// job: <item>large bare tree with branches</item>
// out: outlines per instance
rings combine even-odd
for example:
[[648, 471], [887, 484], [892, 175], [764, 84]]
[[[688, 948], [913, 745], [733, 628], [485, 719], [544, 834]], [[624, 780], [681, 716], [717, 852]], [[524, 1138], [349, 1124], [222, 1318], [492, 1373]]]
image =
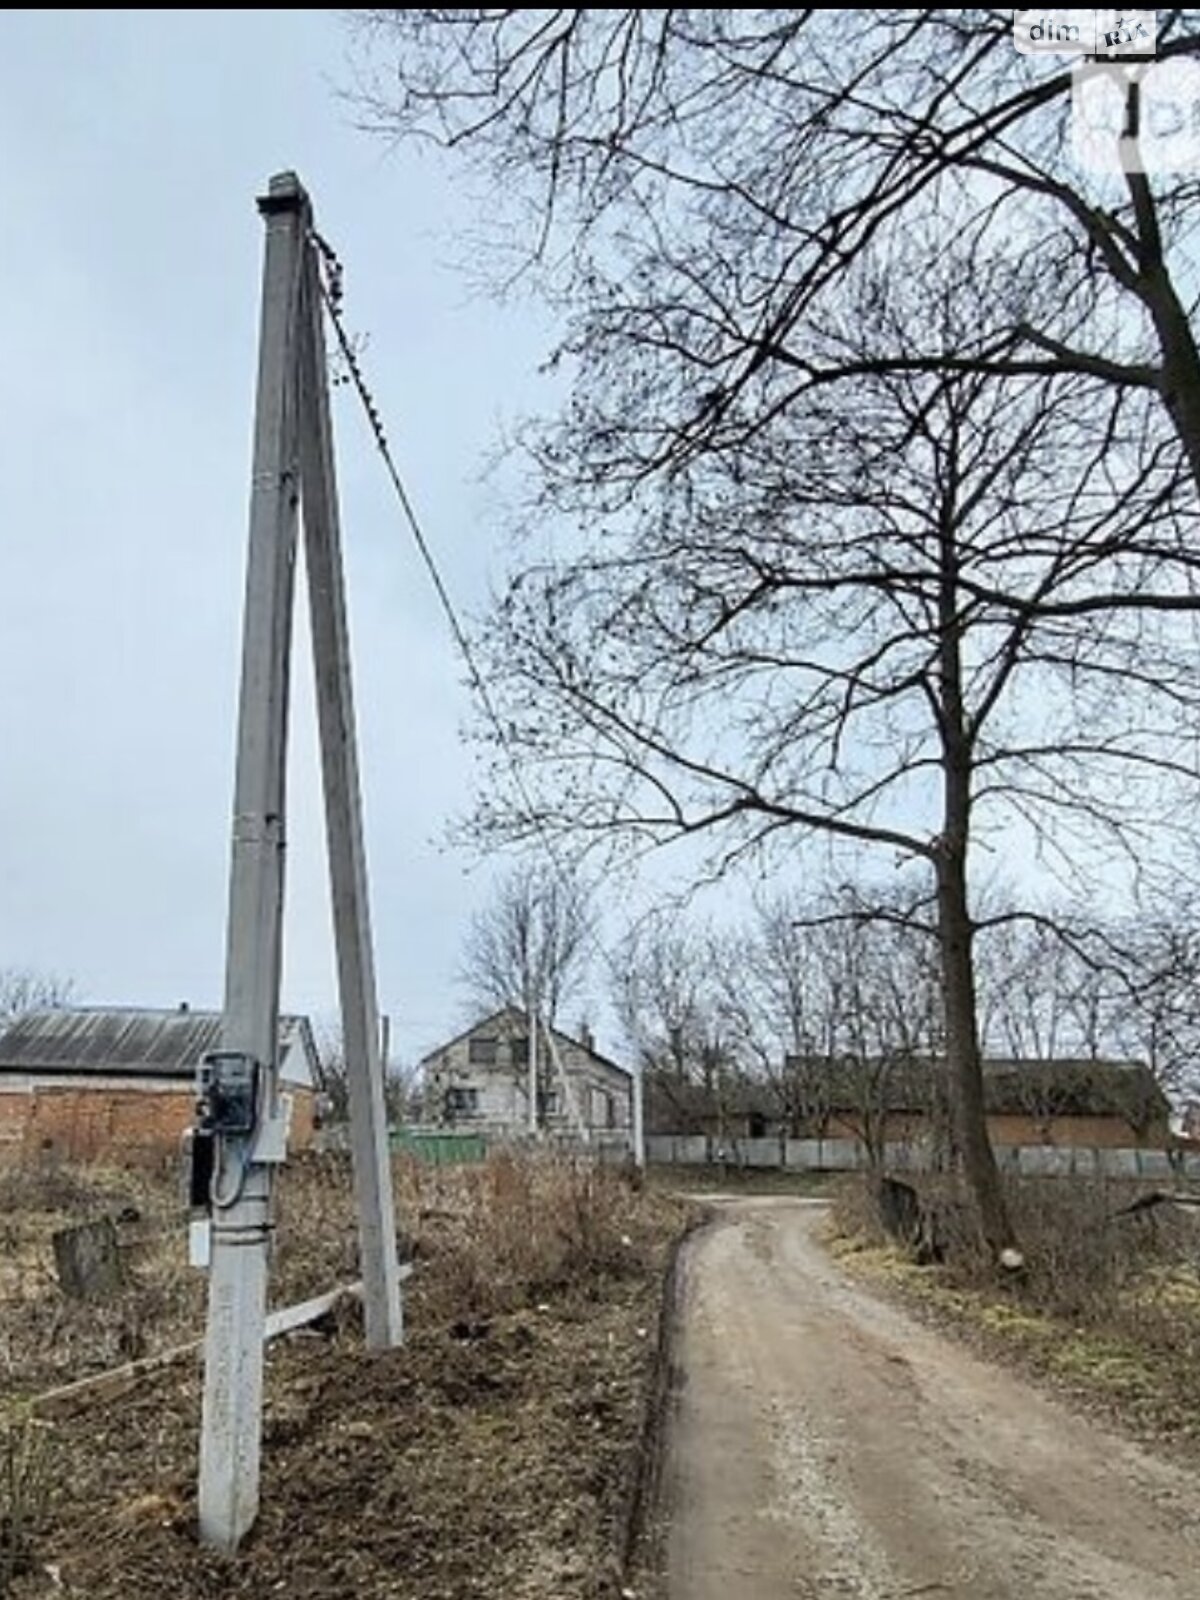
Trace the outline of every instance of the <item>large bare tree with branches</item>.
[[[690, 368], [670, 392], [671, 427], [646, 419], [663, 461], [715, 446], [772, 369], [793, 393], [857, 376], [855, 364], [830, 359], [808, 333], [864, 255], [878, 253], [918, 271], [908, 239], [932, 219], [934, 255], [949, 238], [970, 236], [984, 252], [1038, 263], [1038, 293], [999, 314], [980, 297], [974, 334], [952, 355], [932, 345], [895, 359], [1013, 374], [1077, 372], [1161, 398], [1196, 475], [1200, 478], [1200, 360], [1193, 331], [1187, 243], [1200, 203], [1194, 172], [1159, 172], [1141, 101], [1171, 73], [1186, 74], [1200, 55], [1200, 11], [1160, 10], [1156, 62], [1115, 70], [1110, 89], [1120, 102], [1110, 170], [1085, 171], [1074, 156], [1070, 124], [1078, 64], [1014, 50], [1011, 12], [982, 9], [462, 10], [357, 12], [368, 48], [363, 110], [377, 128], [434, 138], [465, 153], [511, 197], [524, 230], [504, 233], [510, 271], [536, 261], [539, 285], [560, 292], [579, 318], [570, 354], [613, 335], [628, 342], [631, 319], [650, 361], [661, 340], [687, 348]], [[1196, 99], [1194, 78], [1184, 77], [1175, 92]]]
[[[816, 831], [848, 848], [883, 850], [919, 875], [926, 927], [939, 946], [956, 1135], [984, 1234], [997, 1252], [1013, 1242], [983, 1116], [969, 864], [980, 841], [1036, 838], [1074, 866], [1078, 841], [1097, 830], [1130, 859], [1169, 787], [1193, 781], [1196, 558], [1182, 530], [1197, 478], [1199, 368], [1178, 273], [1179, 247], [1197, 196], [1191, 181], [1151, 181], [1139, 168], [1139, 138], [1124, 141], [1118, 175], [1085, 180], [1063, 168], [1070, 72], [1014, 54], [1005, 19], [993, 12], [457, 12], [369, 13], [400, 49], [380, 120], [460, 144], [533, 204], [530, 256], [572, 317], [560, 354], [576, 378], [564, 415], [532, 438], [544, 517], [587, 530], [558, 562], [530, 563], [501, 599], [490, 638], [495, 674], [538, 795], [508, 819], [516, 832], [557, 822], [579, 836], [712, 837], [719, 863]], [[1200, 47], [1187, 13], [1167, 15], [1162, 49], [1183, 59]]]
[[[870, 373], [865, 356], [879, 326], [894, 349], [914, 312], [953, 346], [960, 309], [944, 284], [896, 293], [877, 278], [863, 283], [856, 316], [826, 330], [831, 346], [865, 353], [853, 407], [836, 391], [766, 415], [723, 450], [674, 473], [660, 493], [632, 499], [601, 540], [517, 575], [487, 641], [538, 796], [538, 825], [656, 840], [708, 834], [723, 865], [772, 841], [814, 830], [848, 847], [881, 849], [927, 878], [923, 925], [939, 942], [956, 1135], [987, 1237], [998, 1250], [1012, 1242], [984, 1119], [968, 879], [973, 841], [1017, 837], [1055, 849], [1074, 866], [1088, 834], [1132, 858], [1167, 795], [1195, 779], [1196, 650], [1189, 615], [1131, 603], [1179, 585], [1180, 513], [1188, 480], [1148, 409], [1132, 401], [1095, 437], [1079, 380], [886, 367]], [[576, 409], [570, 473], [547, 470], [547, 510], [582, 516], [608, 483], [596, 457], [638, 447], [636, 414], [624, 414], [618, 438]]]

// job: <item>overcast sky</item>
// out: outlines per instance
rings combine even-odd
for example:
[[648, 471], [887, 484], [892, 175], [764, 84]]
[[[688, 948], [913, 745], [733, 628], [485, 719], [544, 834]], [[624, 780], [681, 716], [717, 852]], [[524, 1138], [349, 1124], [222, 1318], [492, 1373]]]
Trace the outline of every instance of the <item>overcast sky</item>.
[[[8, 11], [0, 15], [0, 387], [0, 585], [5, 619], [0, 634], [0, 965], [39, 968], [73, 980], [78, 999], [99, 1003], [220, 1005], [261, 233], [253, 200], [273, 171], [294, 167], [312, 192], [319, 226], [344, 256], [349, 326], [370, 336], [366, 361], [397, 452], [457, 601], [477, 607], [503, 554], [500, 515], [479, 471], [504, 419], [536, 405], [545, 334], [530, 309], [503, 310], [474, 296], [451, 262], [468, 206], [432, 160], [397, 152], [355, 128], [346, 100], [348, 39], [335, 13], [315, 11]], [[412, 1056], [459, 1023], [463, 998], [452, 982], [467, 917], [486, 897], [488, 874], [442, 845], [446, 818], [467, 802], [472, 766], [460, 736], [468, 705], [450, 640], [347, 391], [335, 396], [381, 1005], [394, 1015], [398, 1050]], [[320, 1014], [333, 1008], [334, 990], [312, 708], [302, 647], [293, 728], [285, 1004]]]

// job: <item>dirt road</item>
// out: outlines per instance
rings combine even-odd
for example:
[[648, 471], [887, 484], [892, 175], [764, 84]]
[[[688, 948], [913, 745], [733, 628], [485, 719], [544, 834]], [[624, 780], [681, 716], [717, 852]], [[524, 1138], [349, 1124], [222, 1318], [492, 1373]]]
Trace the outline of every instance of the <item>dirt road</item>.
[[823, 1209], [810, 1202], [771, 1199], [723, 1204], [718, 1221], [694, 1237], [683, 1255], [681, 1385], [669, 1431], [665, 1479], [669, 1600], [942, 1600], [1200, 1600], [1200, 1485], [1195, 1476], [1103, 1431], [1008, 1373], [993, 1368], [859, 1287], [826, 1255], [817, 1240]]

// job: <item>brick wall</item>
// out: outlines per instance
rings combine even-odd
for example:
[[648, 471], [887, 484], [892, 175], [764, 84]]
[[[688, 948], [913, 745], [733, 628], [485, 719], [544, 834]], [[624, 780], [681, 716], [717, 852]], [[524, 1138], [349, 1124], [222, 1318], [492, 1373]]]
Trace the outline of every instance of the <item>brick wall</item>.
[[7, 1150], [20, 1149], [23, 1145], [25, 1128], [32, 1102], [31, 1094], [23, 1090], [0, 1092], [0, 1154]]
[[[194, 1119], [194, 1093], [190, 1084], [178, 1088], [94, 1087], [40, 1085], [31, 1092], [0, 1092], [0, 1150], [18, 1150], [29, 1157], [48, 1150], [71, 1160], [82, 1161], [169, 1156], [178, 1151], [182, 1134]], [[294, 1088], [291, 1149], [308, 1148], [313, 1138], [313, 1092]]]

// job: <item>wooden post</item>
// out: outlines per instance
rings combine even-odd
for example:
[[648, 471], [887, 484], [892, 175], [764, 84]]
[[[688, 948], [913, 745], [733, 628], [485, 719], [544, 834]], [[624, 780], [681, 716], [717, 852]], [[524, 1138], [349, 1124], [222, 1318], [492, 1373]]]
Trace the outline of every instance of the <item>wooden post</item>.
[[[257, 1063], [259, 1115], [273, 1116], [277, 1094], [278, 1028], [283, 887], [286, 720], [298, 496], [295, 363], [298, 299], [308, 220], [308, 201], [294, 173], [277, 175], [259, 204], [266, 228], [235, 787], [222, 1048]], [[258, 1504], [263, 1352], [272, 1166], [253, 1160], [254, 1133], [220, 1135], [215, 1182], [200, 1454], [199, 1521], [201, 1541], [231, 1553], [255, 1519]]]
[[300, 361], [300, 455], [315, 684], [321, 740], [325, 815], [344, 1047], [349, 1094], [353, 1167], [358, 1216], [366, 1343], [373, 1348], [391, 1347], [402, 1340], [402, 1318], [391, 1172], [362, 825], [351, 668], [325, 352], [315, 253], [310, 245], [306, 252]]

